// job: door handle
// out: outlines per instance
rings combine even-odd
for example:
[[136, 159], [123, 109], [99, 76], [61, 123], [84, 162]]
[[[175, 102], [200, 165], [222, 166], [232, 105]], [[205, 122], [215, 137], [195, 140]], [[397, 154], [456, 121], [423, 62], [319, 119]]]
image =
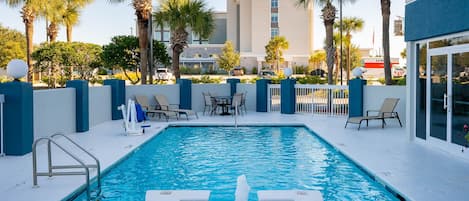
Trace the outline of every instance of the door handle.
[[446, 93], [444, 93], [443, 102], [443, 108], [446, 109], [447, 109], [447, 99], [448, 97]]

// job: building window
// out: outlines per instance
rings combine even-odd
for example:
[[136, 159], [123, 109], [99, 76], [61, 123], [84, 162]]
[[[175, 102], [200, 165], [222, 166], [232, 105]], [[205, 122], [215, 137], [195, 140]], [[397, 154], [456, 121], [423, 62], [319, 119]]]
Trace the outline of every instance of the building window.
[[271, 36], [272, 38], [279, 35], [279, 29], [277, 28], [271, 28]]
[[154, 35], [154, 39], [165, 44], [169, 44], [170, 40], [170, 31], [164, 30], [157, 30]]
[[208, 39], [199, 38], [201, 37], [199, 36], [194, 33], [192, 33], [192, 44], [209, 44], [209, 43]]
[[271, 8], [278, 8], [278, 0], [271, 0]]
[[278, 13], [271, 13], [271, 23], [273, 24], [277, 24], [278, 22]]

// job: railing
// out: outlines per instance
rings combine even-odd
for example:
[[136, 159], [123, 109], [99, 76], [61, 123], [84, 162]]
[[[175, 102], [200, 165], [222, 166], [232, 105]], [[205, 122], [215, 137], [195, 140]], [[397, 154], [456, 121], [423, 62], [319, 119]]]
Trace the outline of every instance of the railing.
[[[324, 85], [308, 85], [297, 84], [295, 87], [296, 101], [295, 112], [300, 113], [310, 113], [322, 115], [333, 116], [343, 116], [348, 114], [348, 86]], [[268, 96], [268, 111], [271, 112], [280, 111], [280, 105], [281, 101], [280, 94], [280, 85], [269, 85]]]
[[[35, 140], [32, 146], [32, 150], [33, 174], [33, 186], [38, 188], [38, 176], [46, 176], [50, 177], [55, 176], [84, 175], [85, 175], [86, 185], [86, 190], [87, 200], [91, 200], [99, 197], [101, 193], [100, 163], [98, 159], [75, 142], [68, 137], [62, 134], [58, 133], [53, 135], [50, 137], [42, 137]], [[59, 144], [53, 138], [55, 137], [63, 137], [70, 142], [77, 148], [84, 152], [95, 161], [95, 164], [86, 164], [82, 159], [65, 148]], [[78, 163], [78, 165], [53, 165], [52, 160], [52, 155], [51, 146], [54, 145], [61, 150], [67, 155], [74, 159], [74, 161]], [[37, 163], [37, 144], [42, 141], [47, 141], [47, 157], [48, 167], [47, 172], [38, 172]], [[98, 187], [96, 193], [92, 196], [90, 186], [90, 168], [97, 168], [97, 175]], [[68, 170], [73, 169], [83, 169], [83, 171], [53, 171], [56, 170], [61, 170], [66, 169]]]
[[281, 100], [280, 93], [280, 85], [278, 84], [269, 84], [268, 87], [268, 112], [280, 111], [280, 104]]

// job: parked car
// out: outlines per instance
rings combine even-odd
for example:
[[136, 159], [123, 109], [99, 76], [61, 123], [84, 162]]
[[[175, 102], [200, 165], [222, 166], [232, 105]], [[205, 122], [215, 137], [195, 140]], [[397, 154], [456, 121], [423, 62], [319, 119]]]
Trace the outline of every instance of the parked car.
[[269, 78], [277, 76], [277, 75], [274, 71], [270, 70], [261, 70], [260, 75], [260, 77], [265, 78]]
[[230, 74], [233, 76], [240, 76], [244, 75], [244, 72], [242, 68], [240, 67], [236, 67], [232, 70], [231, 70]]
[[406, 68], [404, 67], [396, 66], [392, 68], [392, 76], [396, 78], [399, 77], [404, 77], [406, 74]]
[[310, 73], [311, 76], [314, 76], [325, 77], [326, 72], [324, 71], [326, 70], [318, 69], [314, 69], [316, 70], [312, 70]]
[[169, 80], [171, 79], [173, 75], [168, 68], [157, 68], [155, 75], [156, 75], [156, 79], [163, 80]]

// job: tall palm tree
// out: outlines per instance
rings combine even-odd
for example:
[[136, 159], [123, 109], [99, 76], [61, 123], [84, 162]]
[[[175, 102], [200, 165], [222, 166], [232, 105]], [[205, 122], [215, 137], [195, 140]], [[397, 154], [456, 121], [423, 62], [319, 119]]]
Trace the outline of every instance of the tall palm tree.
[[215, 27], [213, 16], [211, 9], [207, 9], [204, 0], [161, 0], [159, 9], [154, 14], [154, 21], [156, 25], [161, 27], [165, 26], [169, 26], [171, 33], [172, 64], [173, 72], [177, 80], [180, 78], [179, 63], [180, 55], [186, 47], [189, 33], [185, 30], [190, 27], [193, 32], [201, 38], [208, 38], [213, 31]]
[[[324, 6], [321, 11], [322, 11], [322, 16], [326, 31], [326, 48], [325, 46], [327, 58], [326, 61], [328, 68], [328, 84], [333, 84], [333, 79], [332, 75], [334, 64], [334, 58], [335, 48], [333, 42], [333, 27], [336, 16], [336, 9], [332, 4], [333, 0], [315, 0], [318, 4]], [[312, 1], [314, 0], [296, 0], [298, 5], [302, 5], [305, 7], [309, 6]], [[356, 1], [354, 0], [343, 0], [343, 2], [350, 2], [352, 3]]]
[[390, 13], [391, 0], [381, 0], [382, 21], [383, 42], [384, 62], [385, 83], [387, 85], [392, 85], [391, 69], [390, 58], [390, 48], [389, 33]]
[[[148, 23], [150, 19], [150, 15], [152, 11], [152, 0], [132, 0], [132, 6], [134, 7], [137, 18], [138, 26], [138, 33], [140, 53], [141, 81], [142, 84], [147, 84], [148, 66], [148, 49], [149, 45], [148, 30]], [[127, 0], [109, 0], [112, 2], [119, 3]]]
[[[344, 42], [346, 47], [347, 65], [347, 81], [351, 80], [350, 79], [351, 61], [351, 57], [350, 55], [352, 43], [351, 42], [352, 36], [352, 32], [362, 31], [364, 23], [365, 22], [361, 19], [356, 17], [347, 17], [343, 19], [342, 27], [344, 34], [345, 32], [345, 37]], [[339, 28], [341, 26], [337, 23], [333, 26], [335, 26], [335, 28]]]
[[46, 32], [47, 32], [47, 36], [50, 42], [55, 42], [57, 38], [59, 30], [59, 25], [63, 24], [63, 14], [65, 11], [65, 5], [63, 0], [49, 0], [47, 1], [43, 1], [43, 3], [40, 10], [38, 11], [40, 15], [44, 16], [47, 20], [47, 21], [51, 23], [48, 24]]
[[86, 6], [87, 5], [93, 2], [95, 0], [68, 0], [64, 3], [66, 4], [64, 12], [62, 16], [63, 20], [63, 23], [66, 27], [67, 42], [71, 42], [72, 40], [72, 34], [73, 26], [74, 26], [79, 23], [80, 10]]
[[33, 69], [32, 60], [31, 56], [33, 51], [33, 45], [34, 21], [37, 17], [37, 13], [41, 6], [41, 0], [0, 0], [0, 2], [4, 2], [11, 7], [23, 6], [20, 12], [22, 18], [25, 25], [25, 29], [27, 46], [27, 60], [28, 70], [27, 81], [32, 83], [33, 79]]

